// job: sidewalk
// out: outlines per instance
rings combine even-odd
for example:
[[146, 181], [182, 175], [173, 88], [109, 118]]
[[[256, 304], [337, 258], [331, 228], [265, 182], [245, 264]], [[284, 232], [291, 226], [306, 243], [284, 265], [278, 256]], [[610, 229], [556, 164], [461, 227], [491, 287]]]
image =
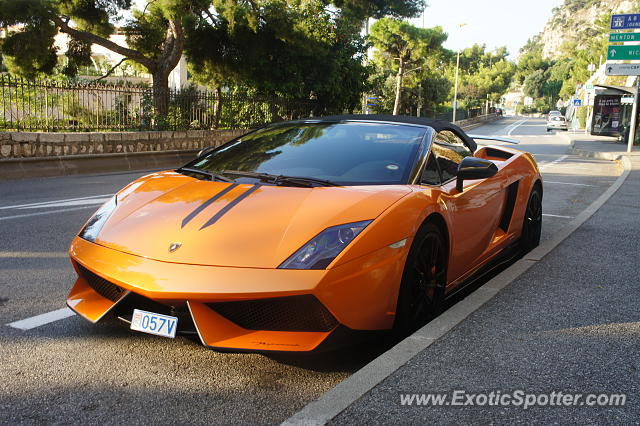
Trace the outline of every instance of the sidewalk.
[[562, 135], [571, 143], [571, 153], [585, 157], [614, 161], [619, 160], [623, 154], [632, 157], [640, 156], [640, 146], [634, 145], [632, 153], [627, 153], [627, 143], [617, 142], [617, 138], [612, 137], [596, 136], [589, 135], [582, 133], [566, 133]]
[[[640, 418], [640, 307], [640, 275], [638, 264], [640, 245], [640, 156], [632, 155], [632, 169], [621, 187], [600, 209], [571, 235], [449, 332], [412, 357], [408, 361], [330, 420], [329, 424], [486, 424], [490, 423], [589, 424], [636, 424]], [[571, 393], [584, 395], [572, 406], [539, 406], [531, 407], [490, 405], [486, 398], [471, 397], [475, 405], [450, 406], [455, 391], [466, 392], [459, 400], [467, 404], [470, 394], [512, 393], [518, 390], [531, 394]], [[587, 406], [585, 398], [590, 394], [626, 394], [626, 406]], [[444, 394], [447, 398], [443, 404], [410, 405], [401, 403], [401, 394], [431, 394]], [[599, 142], [599, 152], [612, 152], [606, 142]]]

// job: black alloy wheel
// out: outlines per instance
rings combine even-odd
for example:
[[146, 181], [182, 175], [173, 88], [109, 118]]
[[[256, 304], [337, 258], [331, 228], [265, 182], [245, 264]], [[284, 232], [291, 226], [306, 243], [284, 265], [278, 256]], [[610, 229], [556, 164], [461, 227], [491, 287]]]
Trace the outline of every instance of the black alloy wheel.
[[542, 224], [542, 196], [541, 189], [536, 184], [532, 191], [526, 208], [522, 234], [520, 243], [523, 254], [525, 254], [532, 250], [539, 245], [541, 236]]
[[403, 336], [411, 333], [439, 314], [442, 309], [446, 279], [447, 263], [448, 255], [444, 237], [441, 230], [432, 223], [425, 223], [417, 233], [406, 260], [405, 267], [398, 297], [394, 330], [399, 335]]

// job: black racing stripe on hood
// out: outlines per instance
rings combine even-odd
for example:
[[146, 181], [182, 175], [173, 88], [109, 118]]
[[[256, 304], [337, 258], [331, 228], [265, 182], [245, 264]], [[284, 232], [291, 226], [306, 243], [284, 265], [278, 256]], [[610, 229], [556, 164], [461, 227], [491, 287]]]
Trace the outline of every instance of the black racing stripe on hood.
[[254, 186], [243, 193], [223, 208], [204, 224], [200, 229], [201, 230], [207, 227], [212, 225], [216, 222], [225, 214], [235, 206], [241, 201], [246, 198], [261, 187], [263, 185], [255, 184]]
[[240, 184], [235, 183], [228, 186], [198, 207], [186, 217], [183, 219], [181, 227], [183, 228], [196, 216], [206, 208], [214, 202], [232, 190]]

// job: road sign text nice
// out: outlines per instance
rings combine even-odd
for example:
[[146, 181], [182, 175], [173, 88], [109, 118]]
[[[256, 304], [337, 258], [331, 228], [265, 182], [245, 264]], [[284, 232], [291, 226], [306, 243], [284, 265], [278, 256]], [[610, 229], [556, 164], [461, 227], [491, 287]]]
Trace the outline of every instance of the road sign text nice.
[[640, 60], [640, 46], [608, 46], [608, 54], [607, 58], [610, 60]]

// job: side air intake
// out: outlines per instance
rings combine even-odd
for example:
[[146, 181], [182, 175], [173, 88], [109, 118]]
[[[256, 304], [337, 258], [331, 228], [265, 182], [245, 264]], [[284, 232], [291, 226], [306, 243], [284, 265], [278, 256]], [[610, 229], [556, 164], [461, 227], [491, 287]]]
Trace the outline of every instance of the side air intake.
[[87, 269], [78, 263], [81, 276], [88, 283], [90, 287], [103, 297], [113, 302], [118, 302], [127, 294], [127, 290], [112, 283]]
[[507, 232], [509, 228], [515, 205], [519, 184], [519, 180], [511, 184], [507, 187], [505, 208], [502, 215], [499, 226], [503, 231]]

